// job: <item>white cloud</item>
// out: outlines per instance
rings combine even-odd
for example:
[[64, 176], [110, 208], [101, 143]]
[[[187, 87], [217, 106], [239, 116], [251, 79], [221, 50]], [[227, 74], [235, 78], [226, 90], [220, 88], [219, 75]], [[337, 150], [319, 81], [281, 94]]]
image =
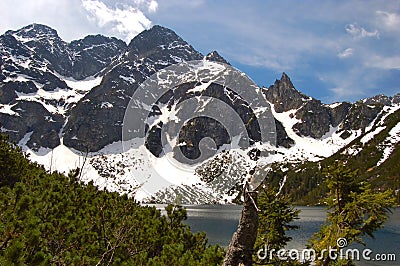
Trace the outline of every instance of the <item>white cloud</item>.
[[329, 90], [334, 93], [334, 101], [340, 101], [340, 99], [353, 98], [359, 97], [360, 98], [365, 94], [362, 90], [358, 90], [351, 87], [342, 87], [338, 86], [340, 87], [336, 87]]
[[376, 13], [383, 23], [387, 28], [392, 29], [399, 30], [400, 26], [400, 15], [393, 13], [382, 11], [377, 11]]
[[344, 50], [338, 54], [338, 57], [341, 58], [347, 58], [352, 56], [354, 51], [354, 49], [352, 48], [348, 48]]
[[139, 33], [151, 26], [151, 22], [138, 7], [146, 5], [149, 12], [155, 12], [158, 5], [156, 1], [135, 1], [136, 6], [129, 6], [125, 5], [124, 8], [111, 8], [102, 2], [95, 0], [82, 0], [82, 4], [84, 8], [88, 13], [89, 19], [96, 22], [99, 27], [109, 29], [121, 38], [128, 42]]
[[158, 5], [157, 1], [153, 0], [134, 0], [135, 5], [140, 9], [148, 9], [146, 10], [150, 13], [153, 13], [157, 11], [158, 7]]
[[[354, 101], [363, 98], [383, 93], [383, 94], [392, 95], [397, 91], [393, 88], [397, 88], [398, 93], [398, 85], [395, 83], [389, 87], [385, 83], [387, 78], [392, 78], [391, 74], [385, 69], [376, 67], [368, 66], [365, 64], [353, 65], [344, 71], [340, 69], [336, 69], [330, 73], [322, 72], [318, 75], [321, 75], [324, 83], [331, 85], [326, 88], [331, 94], [327, 96], [323, 99], [327, 102], [331, 102], [347, 100]], [[371, 62], [375, 61], [375, 57], [371, 57]]]
[[353, 36], [354, 38], [358, 38], [373, 37], [379, 38], [379, 31], [377, 30], [371, 31], [367, 31], [365, 28], [361, 27], [354, 23], [355, 24], [347, 24], [345, 28], [346, 32]]
[[366, 64], [367, 67], [371, 67], [389, 70], [391, 69], [395, 69], [400, 70], [400, 56], [385, 57], [381, 56], [372, 56], [374, 57], [370, 57]]
[[0, 16], [1, 20], [0, 27], [0, 34], [10, 29], [16, 30], [34, 22], [47, 25], [57, 30], [61, 38], [67, 41], [69, 41], [83, 37], [89, 34], [96, 34], [100, 31], [88, 23], [81, 4], [81, 0], [6, 0], [0, 0]]
[[[398, 72], [388, 70], [399, 69], [400, 63], [398, 48], [400, 44], [400, 24], [399, 1], [372, 0], [358, 1], [316, 1], [316, 5], [303, 5], [291, 0], [274, 3], [267, 1], [230, 1], [194, 0], [7, 0], [0, 0], [0, 33], [10, 29], [16, 29], [33, 22], [43, 23], [57, 29], [62, 38], [69, 41], [91, 34], [100, 34], [117, 37], [129, 41], [134, 35], [156, 23], [169, 27], [174, 30], [197, 49], [204, 53], [217, 49], [232, 63], [251, 65], [258, 71], [265, 68], [266, 73], [272, 72], [290, 71], [294, 78], [307, 73], [308, 77], [324, 74], [326, 78], [321, 84], [321, 88], [315, 89], [319, 94], [335, 94], [327, 88], [334, 88], [338, 95], [342, 96], [336, 100], [353, 99], [362, 91], [364, 96], [383, 92], [385, 88], [381, 81], [391, 82], [391, 87], [399, 87], [398, 79], [392, 77]], [[269, 80], [265, 79], [259, 83], [268, 84]], [[382, 75], [388, 75], [389, 79], [382, 79]], [[360, 71], [349, 73], [354, 68]], [[288, 4], [295, 8], [288, 9]], [[92, 22], [88, 24], [88, 16]], [[85, 9], [82, 3], [86, 3]]]
[[350, 75], [347, 77], [342, 75], [342, 73], [330, 73], [330, 76], [324, 80], [324, 83], [334, 85], [327, 90], [331, 93], [328, 97], [327, 95], [324, 100], [328, 103], [352, 99], [353, 100], [360, 99], [368, 95], [368, 89], [366, 89], [367, 82], [360, 79], [359, 73], [353, 69], [349, 70], [354, 76]]
[[158, 7], [158, 3], [155, 1], [150, 1], [148, 9], [149, 9], [149, 12], [156, 12], [156, 11]]

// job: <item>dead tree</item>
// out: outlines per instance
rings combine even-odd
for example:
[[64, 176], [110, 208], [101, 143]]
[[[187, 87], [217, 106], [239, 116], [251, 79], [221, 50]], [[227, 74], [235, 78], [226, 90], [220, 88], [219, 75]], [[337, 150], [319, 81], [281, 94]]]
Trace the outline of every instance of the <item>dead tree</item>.
[[225, 266], [252, 266], [252, 255], [254, 251], [254, 246], [256, 239], [257, 235], [258, 223], [258, 209], [256, 205], [257, 201], [257, 192], [251, 191], [248, 190], [248, 184], [245, 185], [244, 192], [244, 205], [241, 216], [240, 222], [237, 230], [234, 234], [229, 245], [227, 252], [222, 265]]

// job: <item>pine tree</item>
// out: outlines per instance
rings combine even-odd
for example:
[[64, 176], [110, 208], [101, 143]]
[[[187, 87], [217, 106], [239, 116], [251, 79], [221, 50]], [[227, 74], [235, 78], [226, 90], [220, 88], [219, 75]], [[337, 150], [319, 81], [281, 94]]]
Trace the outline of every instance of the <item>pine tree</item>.
[[[276, 257], [276, 252], [272, 252], [273, 250], [277, 251], [285, 247], [287, 243], [292, 239], [285, 234], [289, 230], [298, 229], [298, 226], [294, 225], [293, 221], [297, 219], [300, 211], [291, 206], [289, 198], [279, 193], [277, 189], [268, 186], [260, 192], [258, 199], [258, 206], [260, 210], [259, 215], [259, 221], [258, 234], [255, 246], [255, 251], [258, 252], [261, 248], [264, 252], [260, 252], [261, 257], [265, 257], [265, 259], [260, 260], [257, 255], [253, 258], [259, 263], [268, 263], [265, 265], [271, 265], [296, 264], [296, 262], [282, 261]], [[271, 258], [270, 254], [274, 255]]]
[[91, 183], [85, 184], [77, 182], [78, 171], [74, 170], [67, 176], [56, 172], [48, 173], [44, 168], [29, 162], [21, 150], [0, 134], [0, 169], [1, 177], [13, 176], [0, 186], [0, 265], [197, 265], [217, 265], [221, 263], [225, 253], [221, 247], [208, 245], [206, 235], [202, 233], [193, 234], [182, 221], [186, 216], [186, 210], [178, 206], [167, 206], [167, 215], [162, 215], [160, 211], [153, 207], [140, 206], [136, 201], [125, 196], [100, 190]]
[[9, 142], [9, 137], [0, 133], [0, 170], [1, 168], [0, 175], [0, 187], [7, 185], [11, 186], [20, 180], [22, 176], [26, 175], [28, 164], [27, 155], [23, 154], [21, 148], [14, 144]]
[[[368, 236], [373, 237], [373, 233], [378, 229], [382, 227], [387, 218], [391, 208], [394, 206], [395, 199], [391, 190], [383, 192], [374, 191], [368, 183], [359, 181], [357, 177], [357, 171], [352, 171], [342, 163], [338, 162], [337, 164], [324, 170], [327, 185], [329, 189], [329, 194], [327, 198], [328, 211], [327, 220], [320, 230], [313, 237], [310, 241], [312, 247], [317, 251], [318, 257], [320, 257], [322, 250], [330, 250], [335, 249], [339, 252], [341, 248], [344, 248], [343, 244], [339, 244], [336, 242], [340, 239], [345, 241], [347, 246], [354, 241], [363, 244], [362, 236]], [[351, 264], [351, 261], [337, 259], [333, 261], [326, 251], [321, 259], [316, 265], [326, 265], [334, 263], [339, 265], [344, 264]]]

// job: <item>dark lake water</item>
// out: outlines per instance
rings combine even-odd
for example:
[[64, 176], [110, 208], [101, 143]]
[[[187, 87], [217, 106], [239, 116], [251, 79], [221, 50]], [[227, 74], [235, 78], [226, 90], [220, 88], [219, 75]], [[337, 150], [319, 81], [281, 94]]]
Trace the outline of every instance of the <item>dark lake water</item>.
[[[188, 219], [184, 222], [189, 225], [194, 232], [202, 231], [206, 232], [210, 244], [219, 244], [223, 246], [228, 246], [233, 233], [236, 231], [241, 213], [242, 207], [231, 205], [207, 205], [203, 206], [199, 205], [189, 206], [185, 206], [188, 213]], [[360, 261], [357, 265], [385, 265], [389, 266], [396, 265], [400, 265], [400, 208], [396, 208], [390, 216], [384, 227], [375, 233], [375, 239], [365, 238], [366, 247], [359, 245], [351, 245], [350, 248], [357, 248], [361, 250], [368, 248], [372, 250], [372, 254], [385, 253], [385, 254], [392, 253], [396, 255], [397, 262], [390, 262]], [[296, 207], [301, 210], [299, 217], [300, 219], [295, 221], [294, 224], [299, 225], [300, 229], [288, 233], [293, 239], [285, 249], [303, 249], [314, 232], [318, 231], [325, 219], [326, 215], [326, 209], [322, 207]], [[156, 206], [160, 208], [164, 208], [161, 204]]]

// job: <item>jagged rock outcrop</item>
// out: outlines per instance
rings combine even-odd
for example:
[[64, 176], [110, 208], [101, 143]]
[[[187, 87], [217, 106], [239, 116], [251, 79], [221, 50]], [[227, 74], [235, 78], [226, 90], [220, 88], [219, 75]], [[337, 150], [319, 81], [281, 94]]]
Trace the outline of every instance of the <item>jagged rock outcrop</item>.
[[[54, 147], [63, 137], [63, 142], [66, 146], [82, 151], [97, 151], [110, 144], [121, 139], [121, 130], [126, 106], [139, 84], [155, 72], [168, 66], [184, 61], [204, 59], [229, 64], [218, 52], [214, 51], [205, 56], [201, 54], [171, 30], [157, 25], [135, 37], [128, 45], [120, 40], [99, 35], [93, 35], [68, 43], [62, 40], [54, 29], [40, 24], [32, 24], [17, 30], [11, 30], [0, 36], [0, 106], [2, 128], [9, 131], [13, 141], [19, 142], [28, 132], [33, 132], [27, 144], [29, 148], [44, 147]], [[295, 110], [292, 118], [297, 120], [292, 129], [299, 136], [320, 138], [337, 127], [343, 138], [350, 136], [352, 131], [364, 128], [371, 123], [385, 106], [400, 102], [400, 94], [390, 97], [379, 95], [354, 103], [340, 103], [327, 105], [296, 90], [288, 75], [284, 73], [270, 88], [263, 88], [264, 95], [278, 113]], [[195, 119], [183, 127], [178, 143], [191, 144], [179, 146], [191, 159], [199, 156], [198, 142], [206, 135], [216, 141], [217, 148], [230, 141], [222, 125], [205, 119]], [[233, 102], [227, 93], [232, 93], [215, 84], [200, 94], [186, 93], [197, 84], [183, 84], [174, 90], [173, 95], [166, 95], [167, 100], [178, 101], [197, 96], [213, 96], [225, 102], [241, 117], [244, 124], [248, 124], [247, 131], [253, 142], [259, 140], [259, 128], [252, 118], [252, 110], [240, 101]], [[68, 87], [65, 77], [82, 80], [92, 76], [104, 77], [99, 85], [87, 91], [81, 91]], [[159, 127], [150, 128], [146, 145], [153, 154], [159, 156], [162, 151]], [[287, 130], [280, 121], [276, 120], [277, 146], [289, 148], [296, 144], [288, 135]], [[38, 122], [18, 114], [21, 110], [32, 113], [32, 116], [52, 118]]]
[[281, 79], [275, 81], [274, 85], [270, 86], [269, 88], [264, 90], [265, 95], [267, 100], [274, 105], [275, 111], [279, 113], [288, 111], [293, 109], [297, 109], [301, 107], [305, 101], [310, 98], [296, 90], [287, 74], [283, 72]]
[[206, 55], [205, 59], [209, 61], [218, 62], [230, 65], [230, 63], [223, 58], [217, 51], [214, 51], [210, 52], [210, 53]]
[[392, 99], [392, 103], [395, 104], [396, 104], [400, 103], [400, 93], [399, 93], [395, 95], [394, 95]]
[[[1, 122], [4, 129], [9, 131], [12, 140], [18, 142], [29, 132], [33, 132], [26, 145], [34, 150], [40, 147], [53, 148], [60, 143], [59, 132], [69, 110], [64, 113], [59, 111], [61, 105], [68, 110], [73, 101], [65, 97], [74, 97], [75, 92], [67, 92], [73, 90], [64, 82], [64, 77], [69, 77], [80, 80], [97, 74], [109, 64], [126, 49], [126, 44], [120, 40], [97, 35], [68, 43], [62, 40], [54, 29], [40, 24], [32, 24], [15, 31], [11, 30], [0, 36], [1, 73], [0, 78], [3, 82], [0, 86], [0, 103], [9, 106], [4, 108], [12, 110], [1, 114]], [[13, 113], [13, 109], [18, 107], [25, 114], [20, 116], [18, 112]], [[46, 120], [45, 117], [52, 118]]]
[[[397, 100], [398, 96], [390, 97], [383, 95], [379, 95], [365, 99], [353, 104], [345, 102], [328, 105], [324, 104], [320, 101], [307, 96], [296, 90], [289, 77], [283, 72], [281, 79], [275, 81], [274, 85], [264, 90], [267, 100], [272, 103], [276, 112], [280, 113], [292, 110], [296, 110], [295, 114], [295, 118], [301, 121], [294, 124], [292, 128], [297, 135], [315, 138], [320, 138], [330, 131], [331, 127], [339, 127], [339, 132], [342, 132], [340, 136], [344, 139], [350, 136], [352, 130], [362, 129], [369, 125], [373, 120], [379, 114], [383, 107], [393, 103]], [[278, 144], [282, 141], [282, 137], [278, 135]]]
[[70, 74], [74, 79], [80, 80], [90, 76], [93, 76], [97, 74], [102, 70], [107, 67], [119, 56], [125, 51], [127, 47], [125, 43], [121, 40], [100, 35], [90, 35], [80, 40], [72, 41], [68, 46], [74, 57], [72, 67]]
[[289, 148], [295, 144], [294, 140], [289, 137], [284, 127], [280, 121], [276, 119], [275, 120], [276, 131], [277, 141], [276, 139], [277, 146], [281, 146], [287, 148]]
[[355, 103], [349, 108], [348, 113], [343, 121], [340, 129], [341, 137], [345, 139], [349, 136], [351, 130], [356, 130], [360, 129], [363, 131], [377, 116], [381, 111], [383, 107], [381, 104], [373, 105], [367, 104], [360, 101]]
[[[7, 31], [4, 36], [9, 42], [13, 42], [10, 46], [19, 48], [18, 55], [39, 57], [42, 61], [47, 60], [49, 69], [54, 71], [63, 76], [70, 77], [80, 80], [96, 74], [110, 64], [115, 57], [120, 55], [122, 51], [126, 48], [126, 44], [122, 41], [115, 38], [111, 38], [99, 35], [93, 36], [88, 36], [83, 39], [74, 41], [70, 43], [63, 41], [58, 35], [57, 31], [45, 25], [37, 24], [32, 24], [15, 31]], [[15, 45], [16, 40], [19, 44]]]
[[333, 107], [330, 108], [330, 122], [333, 127], [337, 127], [339, 124], [343, 122], [347, 115], [351, 106], [351, 103], [346, 102], [342, 102]]
[[301, 136], [309, 136], [315, 138], [321, 138], [324, 134], [328, 132], [331, 124], [330, 117], [330, 111], [328, 107], [323, 106], [321, 102], [313, 99], [306, 102], [301, 109], [296, 112], [296, 118], [302, 121], [302, 122], [295, 124], [292, 128]]
[[[250, 143], [261, 140], [260, 128], [256, 120], [252, 118], [254, 115], [248, 103], [239, 97], [234, 91], [229, 88], [225, 88], [219, 84], [211, 83], [205, 90], [193, 92], [194, 87], [201, 85], [195, 82], [183, 84], [173, 89], [171, 93], [167, 95], [168, 97], [159, 100], [168, 104], [169, 108], [175, 108], [175, 105], [182, 101], [192, 98], [198, 99], [201, 107], [200, 99], [195, 97], [214, 97], [230, 106], [229, 110], [218, 110], [221, 121], [224, 121], [226, 127], [231, 128], [237, 127], [234, 120], [230, 119], [232, 115], [223, 112], [233, 111], [237, 113], [241, 119], [242, 124], [246, 125], [247, 133], [250, 139]], [[217, 149], [226, 144], [230, 144], [232, 141], [224, 125], [214, 119], [206, 117], [196, 117], [187, 122], [180, 130], [178, 141], [179, 147], [184, 155], [190, 159], [197, 159], [200, 155], [199, 144], [202, 139], [208, 137], [214, 140]], [[147, 141], [146, 146], [155, 156], [159, 156], [162, 149], [160, 137], [160, 125], [155, 125], [150, 131], [149, 137]], [[179, 110], [175, 116], [180, 117]]]
[[379, 104], [384, 105], [390, 105], [392, 101], [392, 97], [389, 97], [385, 95], [381, 94], [368, 98], [365, 99], [364, 98], [363, 103], [368, 104], [375, 105]]
[[[47, 148], [56, 148], [60, 143], [58, 133], [60, 130], [63, 123], [63, 119], [61, 115], [53, 114], [44, 108], [40, 103], [31, 101], [18, 101], [10, 110], [15, 114], [9, 115], [0, 113], [1, 126], [6, 129], [6, 133], [10, 135], [11, 139], [17, 139], [21, 140], [26, 134], [31, 133], [29, 140], [25, 144], [34, 150], [37, 150], [42, 147]], [[19, 129], [17, 130], [11, 130], [13, 129]]]
[[126, 53], [117, 60], [107, 69], [102, 82], [99, 86], [93, 89], [72, 109], [70, 118], [64, 129], [64, 143], [68, 146], [80, 150], [98, 151], [105, 146], [113, 142], [121, 140], [122, 124], [126, 107], [131, 97], [138, 86], [142, 82], [148, 77], [157, 71], [166, 67], [184, 61], [199, 60], [204, 57], [174, 32], [166, 28], [159, 26], [155, 26], [137, 35], [130, 43]]

